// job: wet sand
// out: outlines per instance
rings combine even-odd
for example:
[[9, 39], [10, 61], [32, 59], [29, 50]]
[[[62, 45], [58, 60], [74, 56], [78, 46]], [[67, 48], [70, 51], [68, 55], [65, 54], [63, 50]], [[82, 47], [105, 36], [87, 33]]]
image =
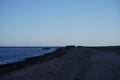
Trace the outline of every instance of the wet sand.
[[[106, 48], [97, 48], [81, 47], [75, 47], [73, 48], [72, 48], [63, 55], [58, 58], [58, 57], [49, 60], [41, 63], [36, 63], [38, 64], [31, 65], [22, 69], [10, 72], [5, 74], [1, 76], [0, 75], [0, 80], [120, 80], [120, 49]], [[57, 55], [59, 55], [58, 53]]]

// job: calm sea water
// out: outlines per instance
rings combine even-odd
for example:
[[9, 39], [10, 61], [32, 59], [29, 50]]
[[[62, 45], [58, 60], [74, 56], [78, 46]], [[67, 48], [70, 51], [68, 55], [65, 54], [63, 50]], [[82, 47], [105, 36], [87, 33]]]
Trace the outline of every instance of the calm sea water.
[[0, 47], [0, 65], [5, 64], [12, 63], [23, 60], [26, 58], [31, 57], [38, 56], [52, 52], [61, 47], [49, 47], [49, 49], [43, 49], [46, 47]]

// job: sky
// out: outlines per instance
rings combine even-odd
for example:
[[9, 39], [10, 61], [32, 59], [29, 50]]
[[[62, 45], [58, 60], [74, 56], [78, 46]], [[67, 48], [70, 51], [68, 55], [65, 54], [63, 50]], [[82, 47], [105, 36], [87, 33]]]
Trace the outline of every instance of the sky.
[[107, 46], [120, 45], [120, 1], [118, 0], [0, 0], [0, 46], [51, 46], [72, 45], [93, 46]]

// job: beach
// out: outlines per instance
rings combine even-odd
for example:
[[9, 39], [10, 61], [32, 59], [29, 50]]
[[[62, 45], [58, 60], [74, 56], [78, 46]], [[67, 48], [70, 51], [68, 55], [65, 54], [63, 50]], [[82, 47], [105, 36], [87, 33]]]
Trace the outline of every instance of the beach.
[[[72, 46], [73, 47], [67, 47], [57, 50], [57, 51], [41, 57], [37, 57], [28, 59], [26, 61], [16, 64], [9, 66], [11, 67], [13, 67], [8, 70], [2, 70], [4, 71], [0, 73], [0, 80], [120, 80], [120, 48], [119, 46], [115, 47], [84, 47], [80, 46], [76, 47]], [[21, 66], [16, 66], [19, 64]], [[14, 67], [17, 67], [15, 70]], [[18, 68], [19, 67], [21, 68]]]

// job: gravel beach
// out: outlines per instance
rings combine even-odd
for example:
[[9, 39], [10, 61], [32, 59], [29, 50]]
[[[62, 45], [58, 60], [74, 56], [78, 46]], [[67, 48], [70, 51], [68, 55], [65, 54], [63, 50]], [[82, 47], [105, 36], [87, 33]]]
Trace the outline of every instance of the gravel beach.
[[28, 67], [26, 67], [22, 69], [14, 71], [7, 73], [4, 75], [0, 76], [0, 80], [120, 80], [120, 49], [100, 49], [84, 47], [73, 47], [75, 48], [71, 48], [67, 53], [63, 55], [58, 58], [51, 59], [51, 60], [36, 64], [32, 65]]

